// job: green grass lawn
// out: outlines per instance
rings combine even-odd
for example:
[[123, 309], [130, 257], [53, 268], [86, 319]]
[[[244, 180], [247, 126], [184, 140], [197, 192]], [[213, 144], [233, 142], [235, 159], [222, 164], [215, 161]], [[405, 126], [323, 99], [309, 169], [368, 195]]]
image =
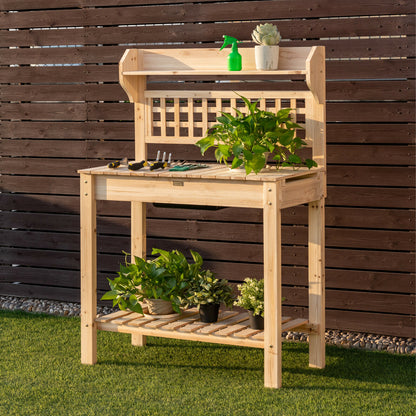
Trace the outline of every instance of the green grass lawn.
[[384, 415], [415, 415], [415, 361], [413, 357], [388, 354], [384, 352], [370, 352], [327, 346], [327, 367], [322, 370], [308, 368], [308, 345], [301, 343], [283, 343], [283, 388], [278, 390], [263, 388], [263, 351], [256, 349], [164, 339], [149, 338], [147, 347], [131, 347], [129, 335], [104, 332], [98, 332], [98, 364], [94, 366], [80, 365], [80, 341], [79, 318], [67, 318], [18, 312], [0, 311], [0, 415], [28, 415], [32, 416], [55, 415], [171, 415]]

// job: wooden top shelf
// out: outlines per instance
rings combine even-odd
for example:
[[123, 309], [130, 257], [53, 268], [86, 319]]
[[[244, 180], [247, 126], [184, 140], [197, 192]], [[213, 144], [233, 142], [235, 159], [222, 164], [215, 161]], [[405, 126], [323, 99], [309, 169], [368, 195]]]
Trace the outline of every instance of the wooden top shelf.
[[227, 57], [231, 51], [208, 48], [160, 49], [127, 49], [121, 59], [119, 69], [120, 84], [125, 90], [131, 102], [140, 102], [138, 92], [144, 89], [146, 85], [141, 85], [146, 76], [225, 76], [239, 78], [243, 77], [288, 76], [305, 76], [306, 83], [310, 90], [320, 103], [325, 102], [325, 55], [324, 48], [320, 46], [311, 47], [280, 47], [278, 70], [272, 71], [261, 71], [256, 69], [254, 48], [238, 48], [242, 58], [242, 71], [227, 71]]
[[164, 70], [144, 70], [126, 71], [122, 72], [122, 76], [161, 76], [165, 75], [188, 76], [218, 76], [216, 75], [225, 76], [263, 76], [291, 75], [306, 75], [306, 70], [279, 70], [267, 71], [253, 70], [231, 71], [220, 69], [205, 70], [201, 69], [185, 69], [179, 70], [168, 69]]

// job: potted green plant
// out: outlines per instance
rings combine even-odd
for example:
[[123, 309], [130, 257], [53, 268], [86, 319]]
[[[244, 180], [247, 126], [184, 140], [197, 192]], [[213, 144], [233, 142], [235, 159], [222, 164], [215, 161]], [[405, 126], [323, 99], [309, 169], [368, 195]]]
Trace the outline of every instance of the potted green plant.
[[190, 264], [182, 253], [176, 250], [168, 251], [153, 248], [152, 255], [159, 255], [154, 259], [149, 261], [134, 255], [134, 264], [127, 261], [127, 252], [125, 263], [120, 265], [120, 270], [115, 280], [108, 279], [111, 290], [105, 293], [101, 299], [106, 300], [113, 300], [113, 306], [118, 305], [121, 310], [128, 309], [135, 312], [143, 313], [142, 302], [146, 302], [150, 314], [161, 315], [181, 312], [181, 307], [186, 305], [188, 293], [192, 280], [199, 274], [202, 263], [202, 258], [198, 253], [191, 251], [194, 263]]
[[234, 303], [235, 306], [240, 306], [248, 311], [250, 327], [254, 329], [264, 329], [264, 279], [257, 280], [257, 279], [247, 277], [244, 279], [244, 283], [237, 285], [238, 290], [240, 290], [240, 294]]
[[[240, 306], [248, 311], [250, 327], [254, 329], [264, 329], [264, 279], [256, 279], [247, 277], [242, 284], [237, 285], [240, 294], [234, 303], [235, 306]], [[283, 297], [282, 301], [286, 299]]]
[[227, 164], [232, 157], [231, 170], [243, 165], [247, 174], [254, 171], [257, 175], [266, 165], [268, 155], [272, 153], [277, 168], [289, 166], [293, 167], [304, 166], [310, 168], [318, 165], [311, 159], [302, 159], [298, 154], [299, 149], [307, 145], [302, 139], [296, 136], [296, 129], [302, 129], [300, 125], [291, 121], [290, 108], [282, 109], [275, 113], [263, 110], [258, 107], [258, 101], [253, 102], [240, 95], [248, 111], [247, 115], [242, 113], [239, 109], [235, 109], [236, 117], [223, 111], [217, 119], [218, 123], [208, 130], [206, 137], [200, 140], [195, 144], [200, 148], [202, 155], [211, 147], [216, 148], [215, 155], [218, 162]]
[[218, 318], [219, 309], [221, 302], [230, 308], [233, 304], [232, 290], [227, 281], [223, 279], [217, 279], [210, 270], [202, 270], [194, 280], [189, 292], [188, 303], [192, 305], [196, 305], [199, 311], [201, 321], [207, 323], [216, 322]]
[[259, 70], [275, 70], [278, 68], [279, 52], [279, 47], [278, 45], [281, 39], [280, 33], [275, 25], [269, 23], [265, 23], [256, 26], [252, 33], [252, 39], [257, 44], [255, 47], [255, 56], [256, 68]]

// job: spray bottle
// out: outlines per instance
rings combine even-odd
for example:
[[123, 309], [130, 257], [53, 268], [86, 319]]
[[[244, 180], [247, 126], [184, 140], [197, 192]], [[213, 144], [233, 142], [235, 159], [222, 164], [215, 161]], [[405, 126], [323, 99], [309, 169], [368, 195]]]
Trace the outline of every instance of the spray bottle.
[[238, 47], [237, 44], [239, 41], [235, 38], [227, 35], [223, 35], [224, 41], [224, 42], [220, 50], [224, 49], [226, 46], [231, 45], [231, 52], [228, 56], [227, 63], [228, 61], [228, 70], [231, 71], [240, 71], [242, 68], [242, 58], [238, 51]]

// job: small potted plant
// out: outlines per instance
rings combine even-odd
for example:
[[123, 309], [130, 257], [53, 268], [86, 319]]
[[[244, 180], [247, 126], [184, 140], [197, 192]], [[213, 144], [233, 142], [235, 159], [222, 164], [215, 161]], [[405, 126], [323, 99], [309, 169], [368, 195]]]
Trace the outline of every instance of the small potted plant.
[[280, 33], [275, 25], [269, 23], [265, 23], [256, 26], [252, 33], [252, 39], [257, 44], [255, 47], [255, 61], [257, 70], [275, 70], [278, 68], [279, 52], [279, 47], [278, 45], [281, 39]]
[[281, 109], [276, 113], [261, 110], [258, 106], [258, 101], [252, 102], [245, 97], [240, 96], [248, 110], [247, 114], [243, 114], [240, 110], [236, 109], [236, 117], [223, 111], [221, 116], [217, 118], [218, 123], [208, 130], [206, 137], [200, 140], [195, 144], [200, 148], [202, 155], [211, 147], [216, 148], [215, 155], [218, 162], [227, 164], [232, 157], [231, 170], [243, 166], [247, 175], [251, 172], [259, 173], [266, 166], [268, 154], [273, 154], [273, 159], [276, 163], [276, 169], [283, 167], [294, 167], [305, 166], [310, 168], [318, 165], [311, 159], [302, 159], [298, 154], [299, 149], [307, 145], [302, 139], [296, 136], [296, 129], [301, 129], [301, 126], [291, 121], [290, 108]]
[[202, 263], [202, 258], [198, 253], [191, 251], [194, 263], [190, 264], [182, 253], [176, 250], [168, 251], [153, 248], [152, 255], [159, 255], [156, 259], [148, 260], [134, 256], [134, 263], [127, 262], [127, 252], [125, 265], [121, 264], [117, 277], [109, 282], [111, 290], [104, 294], [102, 300], [113, 300], [113, 306], [118, 305], [121, 310], [128, 309], [135, 312], [144, 313], [141, 303], [146, 302], [150, 314], [161, 315], [181, 312], [181, 307], [186, 305], [188, 291], [194, 278], [199, 274]]
[[[242, 284], [237, 285], [238, 290], [240, 290], [240, 294], [234, 303], [235, 306], [240, 306], [248, 311], [250, 327], [254, 329], [264, 329], [264, 279], [256, 279], [247, 277]], [[282, 301], [286, 300], [282, 297]]]
[[219, 309], [221, 302], [230, 308], [233, 304], [232, 290], [227, 281], [223, 279], [222, 280], [215, 278], [210, 270], [203, 270], [194, 281], [189, 292], [188, 303], [192, 305], [196, 305], [199, 310], [201, 321], [207, 323], [217, 322], [218, 318]]
[[240, 306], [248, 311], [250, 327], [254, 329], [264, 329], [264, 279], [259, 280], [251, 278], [245, 278], [244, 283], [237, 286], [240, 291], [240, 294], [234, 303], [235, 306]]

